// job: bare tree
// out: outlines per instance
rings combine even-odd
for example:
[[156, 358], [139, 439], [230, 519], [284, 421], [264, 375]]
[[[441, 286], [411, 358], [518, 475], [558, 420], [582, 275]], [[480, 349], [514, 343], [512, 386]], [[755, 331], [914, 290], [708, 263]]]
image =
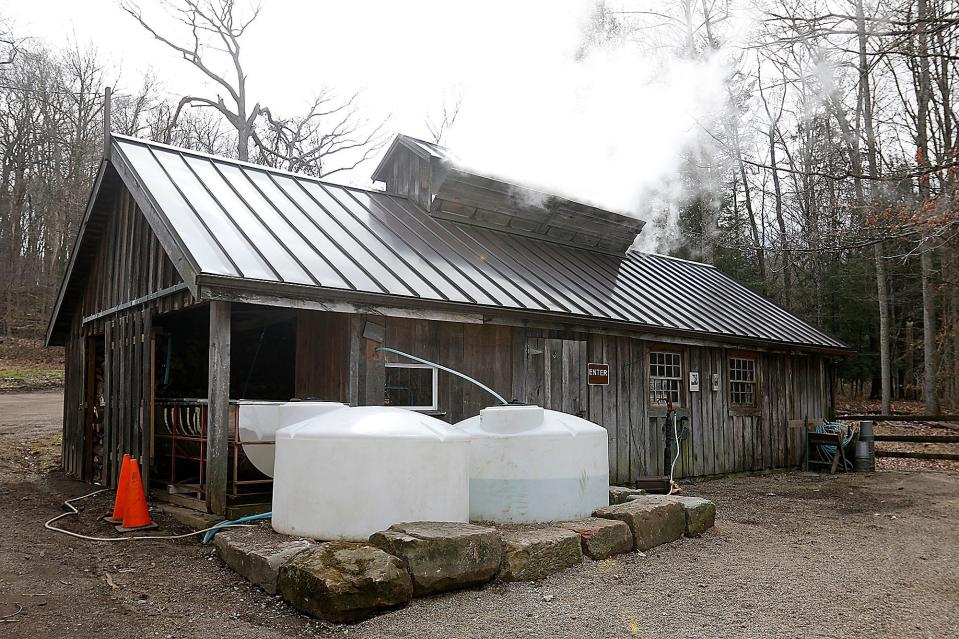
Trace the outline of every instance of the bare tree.
[[[191, 106], [216, 109], [236, 131], [236, 156], [242, 160], [249, 160], [250, 141], [253, 135], [256, 120], [262, 110], [258, 102], [251, 106], [247, 88], [247, 76], [241, 58], [241, 38], [258, 17], [260, 9], [258, 5], [253, 7], [248, 17], [239, 17], [235, 0], [162, 0], [162, 4], [179, 25], [179, 30], [187, 34], [183, 41], [178, 42], [176, 36], [162, 34], [155, 24], [145, 18], [139, 5], [131, 1], [122, 0], [121, 7], [155, 38], [177, 52], [223, 91], [214, 98], [194, 95], [183, 96], [173, 117], [175, 123], [184, 108]], [[215, 58], [227, 58], [226, 71], [219, 70]]]
[[344, 101], [337, 98], [331, 89], [324, 88], [314, 99], [306, 115], [287, 118], [275, 116], [269, 108], [260, 109], [266, 120], [264, 127], [254, 128], [252, 134], [258, 148], [260, 163], [291, 171], [322, 177], [353, 169], [374, 156], [387, 142], [386, 119], [374, 125], [362, 117], [357, 106], [359, 94], [354, 94]]
[[437, 144], [442, 144], [444, 137], [454, 125], [461, 109], [463, 99], [461, 93], [457, 92], [454, 96], [450, 97], [444, 92], [441, 98], [441, 105], [440, 112], [434, 117], [426, 117], [425, 124], [430, 133], [431, 141]]

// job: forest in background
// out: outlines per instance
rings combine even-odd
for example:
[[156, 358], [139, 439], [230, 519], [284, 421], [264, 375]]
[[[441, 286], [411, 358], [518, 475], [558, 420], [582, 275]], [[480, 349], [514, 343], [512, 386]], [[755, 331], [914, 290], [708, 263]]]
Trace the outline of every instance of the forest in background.
[[[959, 6], [950, 0], [758, 0], [747, 5], [757, 20], [744, 39], [738, 14], [748, 3], [734, 0], [664, 0], [627, 9], [623, 3], [598, 3], [583, 30], [578, 55], [623, 41], [640, 42], [650, 53], [699, 60], [722, 55], [727, 107], [702, 124], [695, 143], [685, 150], [679, 192], [650, 193], [644, 213], [651, 229], [661, 229], [659, 251], [709, 262], [852, 346], [858, 353], [838, 363], [838, 379], [847, 395], [894, 399], [923, 398], [930, 413], [959, 404], [959, 243], [955, 233], [959, 134], [955, 102], [959, 45]], [[247, 95], [239, 44], [256, 11], [239, 18], [230, 0], [177, 0], [168, 5], [187, 34], [202, 34], [185, 42], [158, 28], [132, 4], [124, 5], [143, 37], [160, 39], [212, 80], [217, 94], [169, 95], [158, 78], [147, 76], [131, 88], [95, 50], [75, 46], [53, 47], [6, 26], [0, 41], [0, 336], [42, 337], [102, 153], [103, 89], [115, 86], [109, 121], [115, 132], [323, 176], [371, 159], [393, 133], [384, 124], [365, 120], [359, 99], [319, 86], [315, 103], [304, 113], [282, 114], [270, 109], [266, 97]], [[213, 70], [203, 37], [218, 37], [236, 65], [225, 73]], [[444, 108], [428, 129], [437, 141], [455, 124], [457, 104]]]

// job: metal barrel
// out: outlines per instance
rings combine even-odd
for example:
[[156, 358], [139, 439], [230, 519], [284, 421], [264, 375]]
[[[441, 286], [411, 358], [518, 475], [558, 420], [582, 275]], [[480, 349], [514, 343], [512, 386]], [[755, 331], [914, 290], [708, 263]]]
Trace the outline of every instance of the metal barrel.
[[856, 472], [875, 472], [875, 452], [874, 429], [874, 422], [870, 421], [861, 421], [860, 426], [859, 438], [856, 443], [854, 453], [854, 468]]

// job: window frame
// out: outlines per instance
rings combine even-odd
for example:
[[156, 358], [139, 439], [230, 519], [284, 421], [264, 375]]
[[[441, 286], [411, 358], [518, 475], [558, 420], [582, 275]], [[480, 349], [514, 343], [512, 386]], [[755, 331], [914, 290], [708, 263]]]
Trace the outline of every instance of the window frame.
[[[434, 412], [439, 410], [438, 405], [439, 396], [438, 379], [439, 368], [427, 364], [415, 363], [386, 362], [384, 368], [423, 369], [427, 369], [432, 371], [432, 406], [405, 406], [395, 405], [395, 407], [419, 412], [429, 411]], [[384, 394], [387, 387], [384, 373]]]
[[[760, 375], [759, 366], [759, 357], [754, 353], [738, 351], [727, 352], [725, 369], [726, 385], [725, 392], [730, 411], [737, 411], [741, 413], [755, 412], [758, 408], [758, 396]], [[743, 360], [752, 362], [752, 381], [733, 380], [732, 369], [732, 360]], [[752, 403], [737, 403], [733, 401], [733, 387], [735, 383], [750, 384], [752, 389]]]
[[[649, 413], [661, 412], [665, 415], [666, 403], [653, 402], [653, 379], [678, 379], [678, 401], [673, 403], [673, 408], [680, 411], [687, 408], [688, 401], [687, 384], [688, 369], [685, 349], [666, 344], [651, 345], [647, 350], [645, 358], [646, 398]], [[653, 376], [651, 371], [653, 354], [664, 353], [678, 356], [679, 378]]]

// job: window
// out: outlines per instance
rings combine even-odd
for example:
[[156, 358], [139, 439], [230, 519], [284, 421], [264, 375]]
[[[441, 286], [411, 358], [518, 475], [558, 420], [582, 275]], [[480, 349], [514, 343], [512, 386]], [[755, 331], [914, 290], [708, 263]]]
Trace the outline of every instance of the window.
[[410, 364], [386, 363], [386, 378], [384, 404], [390, 406], [394, 406], [419, 410], [437, 410], [437, 369], [428, 365]]
[[649, 394], [651, 405], [665, 405], [669, 399], [674, 406], [679, 406], [681, 402], [682, 377], [681, 362], [682, 355], [678, 352], [662, 351], [654, 351], [649, 353]]
[[730, 402], [733, 406], [750, 407], [755, 406], [755, 395], [756, 375], [755, 362], [754, 358], [738, 357], [729, 357], [729, 384]]

